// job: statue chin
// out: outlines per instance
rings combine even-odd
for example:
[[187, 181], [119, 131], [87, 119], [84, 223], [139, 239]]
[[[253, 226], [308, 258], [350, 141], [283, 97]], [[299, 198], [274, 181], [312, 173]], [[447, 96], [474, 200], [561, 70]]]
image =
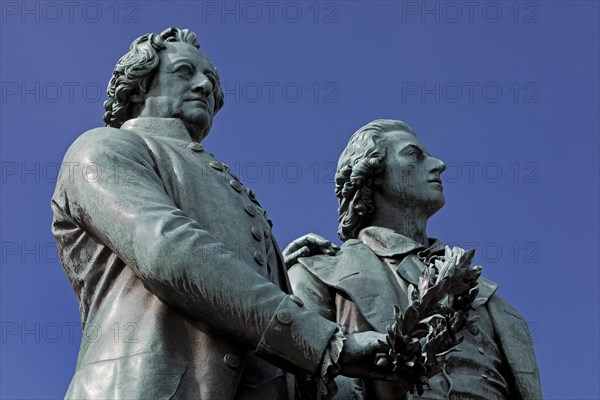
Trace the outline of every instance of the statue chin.
[[433, 216], [435, 213], [442, 209], [445, 204], [445, 199], [442, 194], [441, 199], [431, 201], [431, 202], [427, 204], [427, 213], [429, 217]]
[[192, 119], [187, 118], [179, 117], [186, 127], [191, 136], [196, 140], [200, 140], [208, 136], [208, 134], [212, 125], [212, 119], [208, 118], [205, 114]]

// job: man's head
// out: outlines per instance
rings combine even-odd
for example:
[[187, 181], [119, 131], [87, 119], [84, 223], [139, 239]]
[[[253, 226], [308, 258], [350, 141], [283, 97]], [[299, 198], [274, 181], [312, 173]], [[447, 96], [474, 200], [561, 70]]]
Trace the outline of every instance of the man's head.
[[[408, 208], [414, 208], [428, 217], [432, 215], [442, 207], [444, 203], [440, 175], [445, 168], [444, 162], [431, 157], [412, 129], [402, 121], [392, 120], [375, 120], [361, 128], [352, 135], [338, 162], [335, 192], [339, 200], [339, 221], [338, 234], [343, 241], [357, 237], [360, 230], [368, 225], [378, 211], [387, 213]], [[377, 210], [376, 203], [389, 205], [395, 210]]]
[[129, 52], [118, 61], [107, 89], [108, 99], [104, 104], [105, 109], [104, 120], [107, 126], [119, 128], [128, 119], [139, 117], [181, 118], [194, 138], [200, 139], [206, 136], [211, 127], [214, 115], [223, 105], [223, 96], [218, 73], [210, 61], [199, 51], [200, 47], [194, 33], [186, 29], [170, 28], [159, 34], [147, 34], [138, 38], [131, 44]]

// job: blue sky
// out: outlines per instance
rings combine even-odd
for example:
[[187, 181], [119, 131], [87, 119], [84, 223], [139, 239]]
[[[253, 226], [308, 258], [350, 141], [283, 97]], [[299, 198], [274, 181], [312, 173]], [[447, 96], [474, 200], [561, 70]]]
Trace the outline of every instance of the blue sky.
[[61, 160], [70, 143], [85, 130], [101, 125], [105, 88], [115, 63], [136, 36], [174, 26], [189, 28], [197, 33], [203, 50], [219, 69], [227, 98], [204, 145], [253, 189], [275, 223], [274, 233], [282, 246], [303, 233], [314, 232], [336, 240], [337, 217], [332, 178], [336, 161], [353, 131], [376, 118], [402, 119], [413, 127], [430, 152], [449, 165], [443, 178], [447, 204], [430, 222], [429, 234], [451, 244], [477, 248], [475, 261], [484, 267], [484, 275], [500, 284], [500, 294], [518, 309], [530, 324], [546, 399], [599, 399], [599, 206], [599, 3], [595, 1], [477, 2], [352, 1], [228, 2], [215, 1], [25, 2], [1, 2], [0, 151], [2, 171], [0, 305], [1, 316], [0, 391], [1, 399], [54, 399], [63, 397], [75, 367], [81, 335], [77, 302], [59, 263], [51, 231], [50, 199]]

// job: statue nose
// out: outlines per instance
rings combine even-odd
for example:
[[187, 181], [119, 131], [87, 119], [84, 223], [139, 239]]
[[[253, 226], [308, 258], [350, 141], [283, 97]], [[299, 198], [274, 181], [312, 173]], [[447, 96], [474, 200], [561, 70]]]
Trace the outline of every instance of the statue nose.
[[208, 96], [211, 92], [213, 88], [213, 87], [210, 81], [206, 78], [199, 80], [194, 84], [193, 91], [197, 91], [201, 92], [206, 96]]
[[446, 169], [446, 165], [443, 161], [439, 160], [440, 164], [440, 173], [444, 172]]
[[438, 159], [434, 159], [435, 161], [434, 167], [432, 170], [432, 171], [439, 172], [440, 174], [446, 170], [446, 165], [443, 161]]

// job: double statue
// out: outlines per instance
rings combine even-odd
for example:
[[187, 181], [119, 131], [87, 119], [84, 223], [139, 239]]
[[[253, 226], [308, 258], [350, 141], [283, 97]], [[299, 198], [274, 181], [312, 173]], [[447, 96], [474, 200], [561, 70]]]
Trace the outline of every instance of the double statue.
[[[418, 337], [405, 336], [411, 354], [393, 348], [394, 335], [392, 327], [408, 319], [410, 305], [421, 304], [415, 291], [427, 292], [427, 282], [436, 274], [453, 269], [463, 253], [427, 236], [427, 220], [445, 204], [441, 176], [445, 163], [430, 155], [409, 125], [397, 120], [374, 120], [353, 134], [339, 161], [335, 181], [339, 207], [341, 248], [312, 233], [293, 241], [282, 255], [271, 233], [272, 223], [252, 192], [201, 144], [224, 102], [218, 71], [200, 49], [195, 34], [186, 29], [170, 28], [161, 33], [140, 36], [118, 62], [109, 83], [103, 126], [80, 135], [67, 151], [52, 200], [53, 226], [63, 267], [76, 294], [82, 321], [83, 337], [74, 376], [65, 397], [69, 399], [471, 399], [541, 399], [538, 369], [526, 322], [516, 310], [496, 294], [497, 284], [480, 277], [463, 297], [438, 284], [439, 308], [468, 318], [468, 323], [444, 327], [449, 350], [435, 355], [433, 370], [402, 374], [422, 361], [421, 352], [434, 342], [431, 333], [445, 321], [437, 314], [412, 324], [425, 329]], [[453, 310], [459, 299], [470, 297], [460, 312]], [[415, 376], [426, 386], [415, 392]]]

